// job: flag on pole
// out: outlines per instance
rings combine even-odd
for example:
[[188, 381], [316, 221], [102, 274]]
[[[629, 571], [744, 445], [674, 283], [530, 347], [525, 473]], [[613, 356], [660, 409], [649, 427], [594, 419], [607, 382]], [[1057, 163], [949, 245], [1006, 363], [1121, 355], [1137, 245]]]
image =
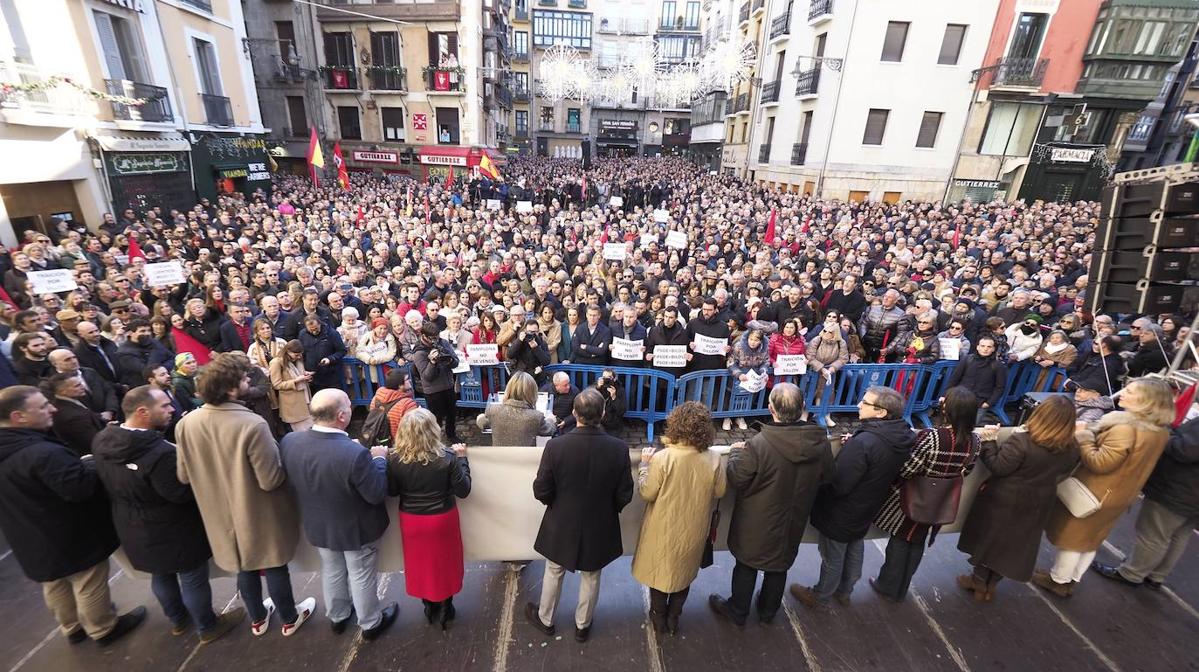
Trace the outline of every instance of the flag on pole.
[[1195, 401], [1197, 389], [1199, 391], [1199, 383], [1194, 383], [1180, 394], [1175, 401], [1176, 416], [1172, 426], [1176, 428], [1186, 421], [1190, 408]]
[[427, 226], [431, 226], [431, 211], [429, 203], [429, 198], [427, 193], [426, 193], [423, 200], [425, 212], [425, 222]]
[[360, 226], [364, 222], [365, 218], [363, 206], [359, 203], [357, 211], [356, 221]]
[[770, 213], [766, 230], [764, 240], [767, 245], [771, 245], [775, 242], [776, 234], [777, 208], [772, 208]]
[[310, 167], [310, 173], [313, 183], [319, 185], [316, 168], [324, 168], [324, 161], [316, 129], [311, 127], [310, 142], [307, 157], [308, 163]]
[[334, 164], [337, 169], [337, 181], [344, 190], [349, 190], [350, 186], [348, 171], [339, 142], [335, 142], [334, 146], [333, 157]]
[[128, 260], [130, 262], [139, 257], [145, 260], [145, 255], [140, 246], [135, 236], [131, 235], [129, 238], [129, 244], [127, 252]]
[[447, 190], [453, 187], [455, 177], [455, 173], [454, 169], [451, 165], [448, 169], [447, 177], [445, 182], [445, 186]]
[[413, 199], [412, 188], [413, 187], [409, 186], [407, 191], [406, 202], [406, 206], [405, 215], [410, 218], [412, 216], [413, 204]]
[[960, 222], [955, 226], [955, 230], [952, 239], [952, 247], [955, 251], [959, 247], [960, 243], [961, 231], [961, 224]]
[[486, 174], [493, 179], [500, 179], [500, 173], [494, 163], [486, 153], [484, 153], [481, 158], [478, 166], [481, 172]]
[[607, 243], [609, 238], [609, 229], [610, 225], [606, 225], [601, 237], [600, 241], [602, 245]]

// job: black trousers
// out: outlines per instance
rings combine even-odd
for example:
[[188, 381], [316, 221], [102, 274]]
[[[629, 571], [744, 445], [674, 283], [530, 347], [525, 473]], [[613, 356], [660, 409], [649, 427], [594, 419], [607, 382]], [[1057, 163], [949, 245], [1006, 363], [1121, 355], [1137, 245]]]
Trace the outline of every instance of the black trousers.
[[452, 388], [446, 391], [424, 394], [428, 409], [432, 412], [439, 422], [444, 424], [447, 437], [450, 443], [457, 443], [456, 424], [456, 393]]
[[[742, 620], [748, 616], [753, 593], [756, 586], [758, 570], [737, 560], [732, 573], [732, 594], [727, 603], [735, 615]], [[781, 606], [787, 576], [785, 571], [763, 571], [763, 581], [757, 604], [757, 611], [760, 618], [769, 619], [773, 617]]]
[[925, 539], [921, 538], [910, 542], [898, 536], [891, 536], [886, 548], [884, 563], [875, 584], [883, 594], [897, 601], [901, 601], [906, 597], [911, 581], [922, 559], [925, 549]]
[[678, 617], [682, 611], [690, 590], [690, 586], [674, 593], [667, 593], [650, 588], [650, 605], [651, 611], [669, 616]]

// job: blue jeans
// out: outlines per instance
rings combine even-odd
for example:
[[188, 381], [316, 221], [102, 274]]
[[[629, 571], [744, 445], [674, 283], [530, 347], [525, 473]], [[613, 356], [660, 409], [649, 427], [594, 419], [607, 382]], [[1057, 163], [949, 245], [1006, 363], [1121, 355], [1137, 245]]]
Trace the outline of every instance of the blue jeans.
[[267, 618], [267, 610], [263, 604], [261, 580], [259, 576], [260, 572], [265, 575], [268, 590], [283, 623], [290, 624], [298, 619], [288, 568], [284, 566], [260, 570], [240, 571], [237, 575], [237, 584], [243, 603], [253, 622], [259, 622]]
[[835, 594], [847, 597], [851, 594], [854, 586], [861, 576], [864, 558], [864, 541], [860, 539], [849, 542], [839, 542], [828, 538], [821, 534], [818, 541], [818, 547], [822, 560], [819, 580], [812, 590], [818, 600], [826, 601]]
[[356, 551], [339, 551], [317, 548], [321, 559], [321, 574], [324, 596], [327, 607], [326, 614], [331, 621], [338, 622], [349, 619], [352, 606], [356, 612], [359, 627], [365, 631], [379, 624], [381, 616], [377, 592], [378, 574], [378, 542], [369, 542]]
[[208, 562], [206, 561], [195, 568], [184, 572], [165, 574], [156, 574], [151, 577], [151, 589], [171, 623], [176, 626], [185, 623], [189, 616], [201, 633], [211, 629], [216, 623], [216, 616], [211, 606], [212, 596], [209, 580]]

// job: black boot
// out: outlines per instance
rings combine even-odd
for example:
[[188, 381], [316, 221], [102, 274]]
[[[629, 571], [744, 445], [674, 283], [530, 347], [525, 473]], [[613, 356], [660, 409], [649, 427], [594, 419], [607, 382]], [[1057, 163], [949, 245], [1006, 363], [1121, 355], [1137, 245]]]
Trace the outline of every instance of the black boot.
[[440, 622], [441, 628], [444, 632], [448, 628], [448, 624], [454, 620], [456, 615], [456, 610], [453, 604], [453, 598], [451, 597], [440, 603]]
[[671, 594], [668, 599], [666, 614], [666, 629], [669, 634], [673, 636], [677, 635], [679, 619], [689, 592], [689, 588], [681, 591]]
[[441, 607], [440, 603], [422, 599], [422, 602], [424, 606], [423, 611], [425, 617], [428, 624], [432, 624], [438, 616]]
[[655, 589], [650, 589], [650, 602], [649, 619], [654, 630], [658, 633], [664, 634], [667, 630], [667, 613], [668, 595]]

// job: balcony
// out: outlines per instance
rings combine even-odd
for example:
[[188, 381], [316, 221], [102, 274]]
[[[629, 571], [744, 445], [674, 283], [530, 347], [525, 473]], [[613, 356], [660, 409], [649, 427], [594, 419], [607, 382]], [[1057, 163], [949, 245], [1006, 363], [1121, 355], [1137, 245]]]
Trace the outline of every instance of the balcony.
[[512, 62], [529, 63], [529, 53], [526, 49], [526, 51], [520, 51], [514, 52], [511, 58]]
[[168, 89], [128, 80], [105, 80], [107, 94], [147, 100], [144, 104], [139, 106], [122, 104], [115, 102], [111, 103], [114, 118], [120, 120], [158, 123], [174, 121], [168, 95]]
[[778, 103], [781, 87], [781, 79], [764, 84], [762, 88], [761, 104], [767, 104]]
[[741, 93], [734, 100], [732, 109], [734, 114], [748, 113], [750, 106], [750, 97], [749, 93]]
[[435, 93], [443, 93], [447, 92], [456, 93], [464, 92], [464, 71], [460, 68], [453, 70], [446, 70], [431, 68], [425, 68], [425, 82], [428, 92]]
[[568, 0], [568, 7], [575, 9], [586, 9], [587, 5], [587, 0]]
[[833, 5], [833, 0], [812, 0], [809, 8], [808, 19], [809, 23], [817, 23], [831, 18]]
[[513, 100], [518, 103], [528, 103], [530, 99], [530, 92], [525, 88], [515, 88], [512, 94]]
[[538, 6], [545, 7], [557, 7], [557, 0], [538, 0]]
[[551, 132], [551, 133], [555, 131], [555, 125], [553, 120], [541, 119], [539, 123], [538, 129], [543, 132]]
[[[3, 111], [3, 119], [8, 123], [31, 125], [40, 125], [69, 128], [79, 124], [76, 115], [91, 116], [95, 114], [96, 105], [73, 87], [61, 85], [43, 89], [22, 91], [16, 89], [0, 94], [0, 107]], [[23, 84], [39, 84], [49, 79], [33, 64], [0, 61], [0, 80]]]
[[751, 13], [755, 15], [765, 10], [765, 0], [752, 0], [752, 8]]
[[324, 88], [334, 90], [356, 90], [360, 88], [357, 70], [353, 66], [332, 65], [328, 66], [322, 66], [321, 70], [324, 75]]
[[518, 139], [527, 139], [529, 132], [527, 127], [517, 127], [514, 133], [514, 137]]
[[213, 126], [232, 127], [234, 123], [230, 100], [228, 97], [209, 94], [200, 94], [205, 112], [206, 121], [209, 125]]
[[751, 10], [751, 2], [746, 2], [742, 5], [741, 5], [738, 17], [739, 24], [744, 24], [748, 22]]
[[514, 11], [514, 21], [529, 22], [529, 13], [527, 5], [522, 6], [517, 6]]
[[785, 13], [772, 19], [769, 37], [770, 40], [789, 35], [790, 29], [790, 12]]
[[1006, 57], [999, 59], [996, 63], [991, 86], [997, 87], [1039, 88], [1043, 81], [1048, 62], [1048, 59]]
[[496, 85], [494, 88], [494, 93], [497, 103], [502, 107], [506, 109], [511, 109], [513, 98], [512, 94], [506, 86], [500, 85]]
[[764, 144], [760, 146], [758, 156], [758, 163], [769, 163], [769, 161], [771, 150], [771, 144]]
[[820, 68], [816, 67], [811, 69], [800, 72], [797, 76], [796, 95], [801, 98], [810, 97], [817, 95], [820, 77]]
[[805, 142], [793, 144], [791, 155], [791, 165], [804, 165], [809, 143]]
[[577, 134], [582, 133], [582, 128], [580, 123], [570, 123], [568, 122], [565, 128], [567, 133], [572, 133]]
[[406, 69], [400, 66], [372, 65], [365, 68], [365, 73], [370, 81], [370, 88], [374, 90], [407, 91], [406, 78]]

